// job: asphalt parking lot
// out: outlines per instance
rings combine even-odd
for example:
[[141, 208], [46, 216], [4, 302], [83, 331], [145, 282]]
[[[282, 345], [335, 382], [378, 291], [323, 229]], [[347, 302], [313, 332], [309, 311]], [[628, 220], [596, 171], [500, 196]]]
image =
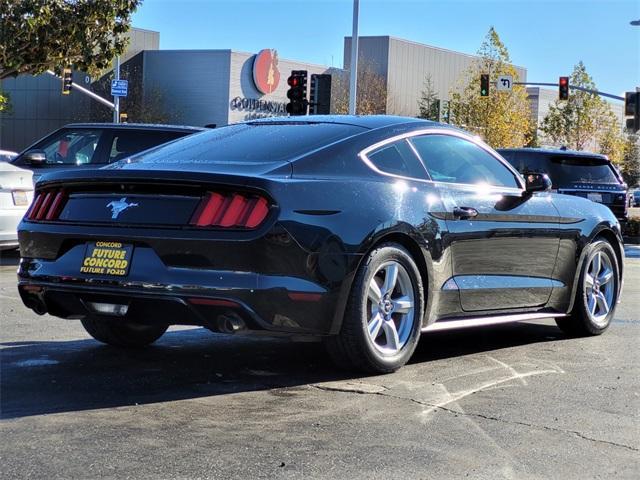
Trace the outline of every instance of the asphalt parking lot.
[[411, 363], [394, 375], [367, 377], [348, 376], [332, 367], [319, 344], [215, 335], [203, 329], [172, 329], [152, 348], [131, 353], [106, 347], [89, 338], [78, 322], [37, 316], [21, 306], [15, 286], [16, 255], [4, 254], [0, 260], [0, 410], [0, 469], [3, 478], [346, 478], [517, 478], [638, 478], [640, 463], [640, 249], [629, 248], [624, 295], [610, 330], [601, 338], [567, 339], [552, 321], [425, 335]]

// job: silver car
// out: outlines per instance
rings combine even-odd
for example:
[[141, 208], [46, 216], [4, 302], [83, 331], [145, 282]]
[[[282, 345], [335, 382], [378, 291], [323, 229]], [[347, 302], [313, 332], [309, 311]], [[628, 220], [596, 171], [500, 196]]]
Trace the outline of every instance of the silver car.
[[32, 172], [15, 166], [7, 162], [0, 162], [0, 250], [16, 248], [18, 245], [17, 226], [26, 212], [33, 199], [33, 187]]
[[5, 150], [0, 150], [0, 162], [10, 162], [15, 159], [18, 155], [18, 153], [13, 151]]

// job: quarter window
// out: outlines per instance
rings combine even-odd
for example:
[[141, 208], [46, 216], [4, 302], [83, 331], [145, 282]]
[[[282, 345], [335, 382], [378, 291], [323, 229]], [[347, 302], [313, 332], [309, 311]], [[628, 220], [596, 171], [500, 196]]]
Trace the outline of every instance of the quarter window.
[[421, 179], [425, 179], [427, 176], [423, 165], [413, 152], [406, 140], [402, 140], [385, 146], [371, 153], [367, 154], [367, 157], [380, 171], [396, 175]]
[[462, 138], [450, 135], [443, 135], [431, 134], [412, 138], [412, 142], [422, 159], [429, 174], [434, 181], [467, 184], [481, 184], [516, 188], [520, 187], [514, 174], [494, 156], [471, 142]]

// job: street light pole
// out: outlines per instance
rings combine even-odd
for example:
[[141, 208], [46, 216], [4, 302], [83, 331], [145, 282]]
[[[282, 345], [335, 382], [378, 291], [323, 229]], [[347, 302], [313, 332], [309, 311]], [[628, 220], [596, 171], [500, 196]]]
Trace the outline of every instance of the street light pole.
[[351, 45], [350, 81], [349, 96], [349, 115], [356, 115], [357, 78], [358, 56], [358, 27], [359, 5], [359, 0], [354, 0], [353, 9], [353, 23]]
[[[114, 96], [113, 123], [119, 123], [119, 115], [120, 109], [119, 105], [120, 101], [120, 96]], [[115, 72], [114, 79], [119, 82], [120, 78], [120, 57], [118, 54], [115, 61]]]

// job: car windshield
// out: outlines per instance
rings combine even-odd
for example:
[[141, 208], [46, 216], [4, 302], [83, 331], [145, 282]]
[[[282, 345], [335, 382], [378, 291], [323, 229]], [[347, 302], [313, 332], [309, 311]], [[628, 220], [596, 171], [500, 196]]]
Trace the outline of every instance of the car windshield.
[[32, 150], [39, 150], [44, 152], [46, 159], [44, 166], [67, 165], [81, 165], [95, 163], [98, 159], [93, 157], [103, 131], [90, 129], [63, 129], [55, 134], [55, 135], [44, 140], [32, 148]]

